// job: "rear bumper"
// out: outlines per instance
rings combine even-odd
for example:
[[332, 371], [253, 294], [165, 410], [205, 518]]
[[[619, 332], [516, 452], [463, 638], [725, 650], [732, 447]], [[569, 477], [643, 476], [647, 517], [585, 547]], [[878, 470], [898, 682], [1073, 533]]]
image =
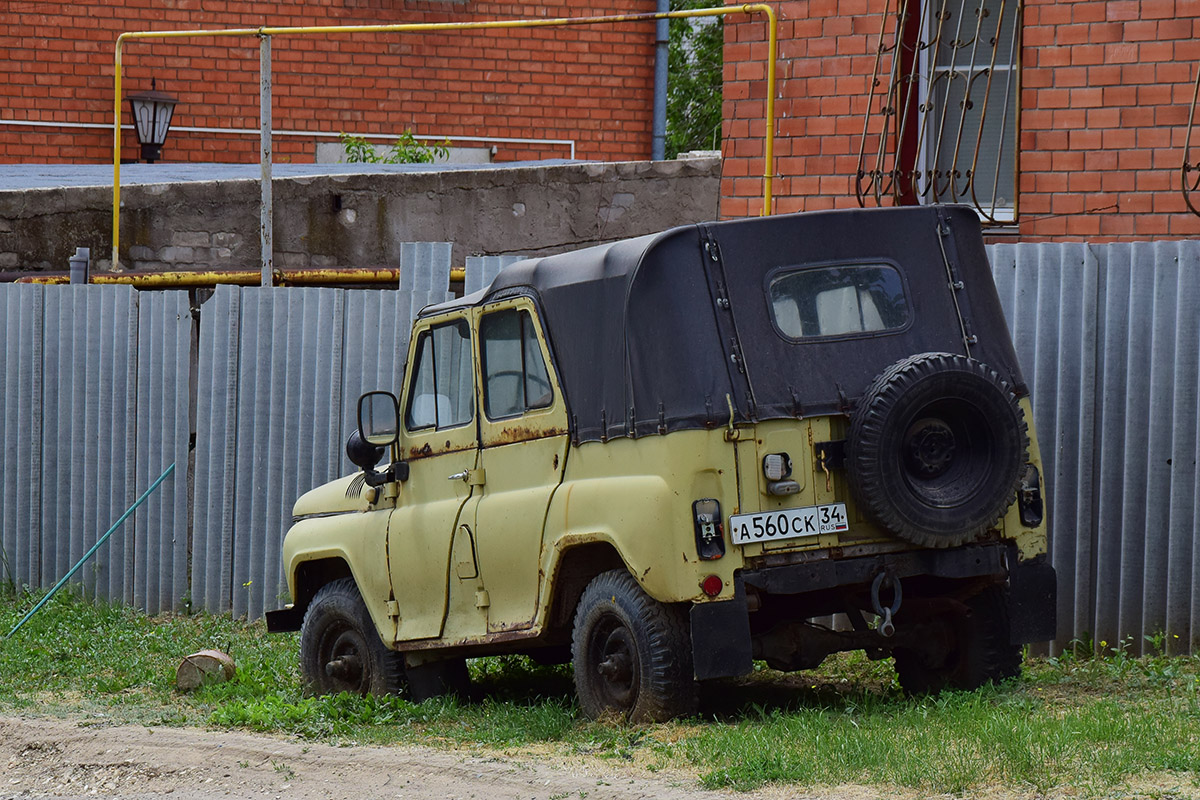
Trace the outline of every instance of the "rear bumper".
[[919, 576], [956, 579], [1005, 574], [1005, 547], [1001, 543], [944, 550], [920, 550], [874, 556], [816, 562], [743, 571], [742, 576], [745, 583], [768, 594], [797, 594], [871, 582], [879, 572], [886, 571], [901, 579]]
[[752, 669], [752, 643], [746, 587], [771, 595], [796, 595], [867, 584], [884, 571], [899, 579], [923, 577], [957, 580], [992, 576], [1008, 582], [1007, 599], [1013, 645], [1047, 640], [1055, 637], [1056, 577], [1052, 566], [1041, 557], [1019, 565], [1014, 547], [1001, 543], [944, 550], [927, 550], [745, 570], [736, 575], [734, 600], [694, 604], [691, 609], [691, 629], [695, 675], [699, 680], [748, 674]]

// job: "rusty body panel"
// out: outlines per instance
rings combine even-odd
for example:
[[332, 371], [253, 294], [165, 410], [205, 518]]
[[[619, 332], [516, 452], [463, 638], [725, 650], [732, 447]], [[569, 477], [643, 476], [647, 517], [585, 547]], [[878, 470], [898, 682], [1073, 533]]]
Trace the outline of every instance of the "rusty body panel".
[[411, 446], [405, 451], [406, 459], [411, 463], [426, 458], [452, 453], [470, 450], [474, 450], [477, 445], [475, 441], [467, 442], [447, 440], [438, 443], [426, 441], [418, 446]]
[[[546, 385], [536, 387], [543, 395], [536, 400], [542, 407], [527, 410], [517, 417], [492, 419], [486, 406], [480, 420], [481, 462], [489, 477], [473, 510], [482, 584], [489, 593], [487, 634], [500, 635], [533, 628], [543, 584], [539, 558], [546, 524], [546, 512], [561, 483], [569, 449], [567, 402], [552, 363], [551, 353], [530, 298], [521, 297], [488, 304], [479, 310], [478, 323], [481, 332], [488, 328], [488, 319], [517, 319], [531, 338], [525, 348], [524, 360], [546, 365]], [[486, 398], [491, 373], [506, 366], [498, 357], [490, 359], [481, 335], [477, 342], [479, 363], [478, 396]]]
[[469, 656], [475, 653], [495, 652], [495, 646], [537, 641], [542, 635], [542, 630], [531, 627], [526, 629], [491, 633], [484, 635], [454, 639], [445, 637], [432, 640], [406, 641], [397, 641], [393, 648], [399, 652], [444, 651], [448, 654]]
[[[440, 638], [448, 609], [447, 594], [454, 538], [460, 519], [470, 520], [468, 506], [476, 490], [464, 477], [478, 467], [478, 439], [473, 407], [469, 418], [441, 428], [436, 424], [413, 429], [411, 423], [419, 392], [415, 380], [408, 380], [400, 396], [403, 425], [402, 450], [408, 455], [409, 477], [401, 486], [395, 511], [390, 515], [387, 538], [391, 597], [397, 604], [396, 640]], [[459, 313], [432, 320], [424, 320], [415, 325], [409, 347], [408, 364], [416, 365], [420, 346], [433, 340], [433, 331], [456, 325], [470, 327], [470, 315]], [[470, 375], [474, 370], [473, 350], [451, 334], [447, 354], [435, 353], [434, 367], [438, 367], [437, 358], [460, 359], [457, 368]], [[442, 410], [441, 385], [420, 387], [427, 397], [433, 389], [434, 420]], [[449, 480], [454, 474], [464, 478]]]

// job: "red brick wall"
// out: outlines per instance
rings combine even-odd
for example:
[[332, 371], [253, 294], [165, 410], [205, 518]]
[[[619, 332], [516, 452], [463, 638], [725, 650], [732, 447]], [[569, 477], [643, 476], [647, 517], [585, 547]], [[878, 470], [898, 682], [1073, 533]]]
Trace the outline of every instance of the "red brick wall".
[[[618, 160], [650, 157], [653, 66], [653, 21], [626, 24], [437, 34], [360, 34], [331, 37], [273, 37], [274, 129], [397, 134], [409, 127], [417, 134], [576, 140], [577, 158]], [[602, 6], [558, 1], [531, 7], [496, 1], [323, 0], [260, 2], [241, 0], [93, 0], [59, 4], [10, 0], [0, 6], [0, 60], [6, 80], [0, 84], [0, 119], [105, 125], [109, 128], [35, 127], [0, 124], [0, 162], [107, 162], [112, 160], [113, 66], [116, 36], [124, 31], [376, 24], [594, 15], [654, 11], [654, 0], [615, 0]], [[258, 39], [244, 37], [232, 39], [158, 39], [128, 42], [124, 48], [123, 94], [150, 89], [150, 78], [179, 100], [163, 159], [169, 161], [258, 161]], [[275, 161], [312, 162], [316, 143], [333, 138], [275, 136]], [[497, 160], [569, 157], [566, 145], [498, 145]], [[252, 129], [253, 134], [186, 133], [181, 127]], [[135, 135], [127, 130], [122, 145], [125, 159], [139, 155]], [[132, 122], [125, 103], [121, 121]]]
[[1187, 212], [1179, 179], [1196, 70], [1200, 57], [1200, 0], [1123, 0], [1064, 3], [1037, 0], [1026, 5], [1021, 133], [1021, 232], [1035, 238], [1066, 237], [1090, 239], [1188, 237], [1200, 235], [1200, 219]]
[[[1120, 239], [1200, 236], [1200, 218], [1187, 212], [1180, 186], [1187, 123], [1200, 55], [1200, 0], [1026, 0], [1023, 32], [1018, 167], [1019, 232], [1022, 239]], [[783, 211], [856, 206], [855, 181], [867, 99], [883, 12], [895, 10], [895, 0], [788, 0], [780, 4], [780, 49], [777, 115], [776, 210]], [[759, 213], [761, 206], [763, 84], [749, 64], [762, 59], [764, 23], [733, 18], [727, 20], [725, 156], [722, 213], [728, 217]], [[1200, 132], [1196, 132], [1192, 159], [1200, 149]]]
[[[777, 74], [774, 210], [778, 212], [857, 206], [854, 187], [867, 93], [885, 0], [790, 0], [779, 4], [779, 47]], [[724, 162], [723, 169], [722, 214], [726, 216], [756, 215], [762, 211], [763, 140], [766, 88], [763, 80], [767, 26], [762, 17], [726, 17]]]

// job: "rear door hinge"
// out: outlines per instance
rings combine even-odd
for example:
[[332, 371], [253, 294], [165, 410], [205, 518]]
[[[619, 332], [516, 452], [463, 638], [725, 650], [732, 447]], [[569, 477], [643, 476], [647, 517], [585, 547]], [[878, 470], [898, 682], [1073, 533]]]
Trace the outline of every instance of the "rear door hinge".
[[746, 375], [746, 370], [744, 360], [740, 346], [736, 337], [730, 337], [730, 360], [741, 374]]
[[721, 261], [721, 257], [719, 247], [717, 241], [705, 230], [703, 242], [703, 249], [711, 261], [718, 263]]
[[824, 471], [843, 468], [845, 464], [845, 454], [846, 440], [835, 440], [833, 441], [819, 442], [814, 444], [814, 450], [818, 468]]

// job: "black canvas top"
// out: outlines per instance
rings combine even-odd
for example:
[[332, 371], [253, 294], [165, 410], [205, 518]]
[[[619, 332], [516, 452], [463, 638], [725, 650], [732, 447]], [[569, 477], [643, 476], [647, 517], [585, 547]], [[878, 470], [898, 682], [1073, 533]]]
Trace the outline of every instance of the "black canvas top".
[[[732, 413], [735, 422], [847, 412], [876, 376], [893, 363], [919, 352], [945, 352], [969, 355], [991, 365], [1022, 395], [1025, 389], [987, 261], [977, 216], [967, 207], [928, 207], [826, 211], [691, 225], [656, 234], [559, 255], [522, 261], [503, 270], [489, 288], [462, 299], [424, 309], [423, 316], [515, 295], [530, 295], [539, 307], [568, 404], [573, 438], [578, 442], [726, 426]], [[781, 268], [859, 263], [894, 265], [902, 275], [909, 308], [908, 325], [896, 330], [796, 340], [787, 338], [772, 323], [768, 285]]]

